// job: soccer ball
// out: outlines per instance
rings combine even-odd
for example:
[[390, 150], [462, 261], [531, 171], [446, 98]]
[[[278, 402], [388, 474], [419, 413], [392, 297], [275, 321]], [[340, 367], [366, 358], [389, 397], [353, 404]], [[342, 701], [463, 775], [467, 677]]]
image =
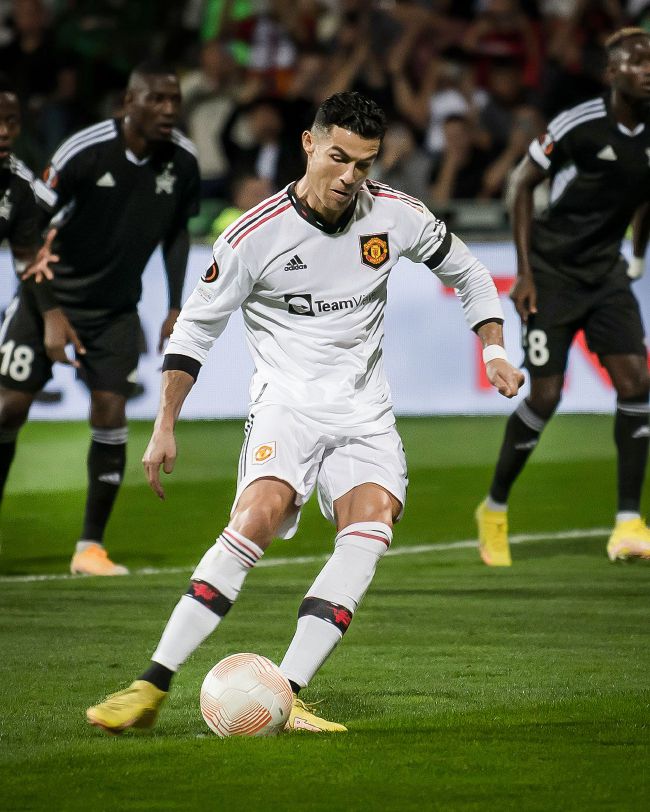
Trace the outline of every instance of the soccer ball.
[[293, 702], [293, 696], [290, 684], [275, 664], [265, 657], [250, 653], [239, 653], [227, 657], [216, 664], [205, 677], [200, 692], [200, 708], [205, 722], [216, 735], [222, 738], [233, 736], [268, 736], [277, 735], [287, 723]]

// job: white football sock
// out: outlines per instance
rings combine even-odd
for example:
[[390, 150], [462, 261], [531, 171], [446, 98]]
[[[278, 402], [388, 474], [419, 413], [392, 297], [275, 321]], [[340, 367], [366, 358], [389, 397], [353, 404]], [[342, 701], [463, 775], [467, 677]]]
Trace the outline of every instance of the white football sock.
[[336, 646], [350, 622], [353, 614], [372, 581], [378, 561], [389, 547], [392, 539], [392, 529], [385, 524], [377, 521], [351, 524], [339, 532], [336, 537], [334, 552], [317, 577], [301, 604], [296, 631], [280, 667], [286, 678], [305, 688]]
[[157, 648], [151, 658], [154, 662], [158, 663], [175, 672], [190, 655], [216, 628], [222, 618], [205, 606], [187, 595], [183, 595], [170, 616]]
[[170, 616], [157, 648], [151, 659], [175, 672], [195, 649], [214, 631], [238, 596], [248, 572], [263, 555], [263, 550], [242, 535], [227, 527], [211, 548], [206, 552], [192, 575], [189, 594], [183, 595]]
[[318, 617], [308, 615], [299, 618], [294, 636], [288, 649], [280, 665], [280, 669], [286, 678], [302, 687], [306, 687], [313, 677], [335, 648], [342, 638], [342, 633], [337, 627]]
[[619, 511], [616, 515], [616, 523], [638, 519], [640, 518], [640, 513], [633, 511]]
[[214, 545], [208, 549], [192, 574], [192, 580], [201, 580], [215, 587], [226, 597], [232, 601], [236, 599], [241, 589], [246, 576], [251, 568], [260, 560], [264, 552], [259, 546], [230, 527], [226, 527]]

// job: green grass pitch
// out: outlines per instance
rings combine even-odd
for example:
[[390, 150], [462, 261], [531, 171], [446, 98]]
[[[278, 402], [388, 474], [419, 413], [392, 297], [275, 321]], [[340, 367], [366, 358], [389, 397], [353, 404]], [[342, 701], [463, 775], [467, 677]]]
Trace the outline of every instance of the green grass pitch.
[[395, 532], [394, 555], [382, 560], [376, 579], [342, 644], [304, 696], [323, 700], [323, 713], [350, 726], [348, 735], [326, 737], [299, 734], [268, 740], [220, 739], [208, 734], [198, 709], [198, 688], [210, 665], [230, 653], [253, 650], [279, 662], [293, 632], [298, 603], [331, 547], [333, 533], [312, 503], [307, 506], [297, 539], [277, 543], [249, 578], [238, 604], [214, 636], [185, 664], [154, 731], [109, 738], [85, 723], [84, 708], [127, 683], [143, 669], [194, 564], [225, 523], [233, 493], [243, 422], [180, 423], [177, 471], [165, 481], [169, 499], [161, 504], [148, 490], [138, 464], [151, 429], [148, 423], [131, 423], [128, 474], [105, 540], [113, 558], [139, 572], [126, 578], [26, 580], [25, 576], [65, 574], [81, 520], [88, 431], [82, 424], [31, 424], [24, 429], [1, 516], [0, 587], [0, 810], [306, 810], [646, 810], [650, 799], [650, 607], [650, 563], [611, 565], [603, 552], [615, 505], [615, 467], [611, 417], [559, 416], [550, 426], [514, 491], [510, 515], [514, 567], [495, 571], [482, 566], [475, 549], [454, 543], [474, 539], [473, 511], [486, 489], [504, 425], [502, 418], [443, 418], [400, 421], [411, 477], [406, 517]]

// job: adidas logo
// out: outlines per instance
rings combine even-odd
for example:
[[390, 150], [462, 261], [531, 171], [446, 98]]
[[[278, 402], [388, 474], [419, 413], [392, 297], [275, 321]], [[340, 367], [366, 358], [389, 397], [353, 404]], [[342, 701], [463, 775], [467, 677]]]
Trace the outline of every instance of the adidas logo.
[[617, 161], [617, 156], [614, 150], [611, 145], [607, 145], [597, 153], [597, 157], [603, 160], [612, 161]]
[[110, 172], [107, 172], [99, 178], [96, 183], [96, 186], [101, 187], [115, 187], [116, 185], [115, 180]]
[[101, 474], [98, 478], [98, 481], [113, 485], [119, 485], [121, 482], [121, 475], [117, 472]]
[[303, 262], [297, 254], [287, 263], [288, 264], [284, 267], [284, 271], [288, 271], [301, 270], [307, 269], [307, 265], [303, 263]]
[[530, 450], [535, 448], [538, 443], [538, 439], [535, 439], [520, 443], [514, 445], [515, 450]]

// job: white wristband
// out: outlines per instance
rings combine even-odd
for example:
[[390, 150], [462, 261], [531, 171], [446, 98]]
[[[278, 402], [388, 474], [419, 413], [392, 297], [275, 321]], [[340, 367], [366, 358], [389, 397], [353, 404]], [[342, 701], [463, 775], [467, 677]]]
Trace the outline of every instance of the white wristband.
[[503, 347], [497, 344], [490, 344], [483, 348], [482, 355], [484, 364], [496, 359], [502, 359], [507, 361], [508, 359], [507, 353]]

